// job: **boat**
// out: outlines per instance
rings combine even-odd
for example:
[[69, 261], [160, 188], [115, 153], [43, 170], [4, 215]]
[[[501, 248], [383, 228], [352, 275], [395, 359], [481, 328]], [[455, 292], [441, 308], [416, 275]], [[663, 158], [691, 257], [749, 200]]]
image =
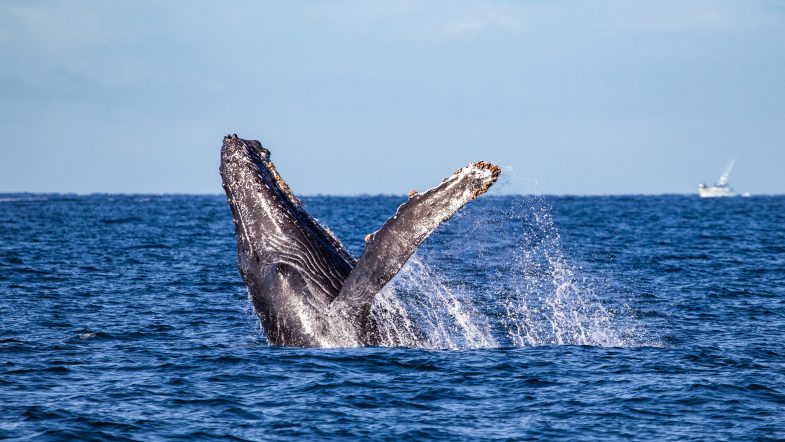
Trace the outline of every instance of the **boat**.
[[699, 196], [703, 198], [710, 197], [733, 197], [738, 196], [728, 183], [729, 176], [734, 165], [735, 160], [732, 160], [727, 163], [723, 172], [719, 179], [714, 185], [708, 186], [705, 184], [700, 184], [698, 187]]

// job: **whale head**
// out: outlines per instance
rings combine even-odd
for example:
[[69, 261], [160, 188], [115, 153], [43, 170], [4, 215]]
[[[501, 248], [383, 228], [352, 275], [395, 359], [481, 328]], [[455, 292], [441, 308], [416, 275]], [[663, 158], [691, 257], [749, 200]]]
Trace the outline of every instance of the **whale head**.
[[[294, 196], [289, 188], [281, 178], [270, 159], [270, 151], [262, 146], [258, 140], [246, 140], [239, 138], [235, 135], [226, 135], [223, 141], [220, 171], [223, 181], [223, 185], [233, 211], [237, 210], [235, 221], [246, 224], [258, 222], [258, 216], [254, 220], [248, 219], [253, 215], [252, 210], [241, 210], [253, 208], [287, 212], [300, 205], [300, 201]], [[275, 222], [277, 217], [267, 221]]]
[[270, 159], [270, 152], [259, 141], [242, 139], [234, 135], [227, 135], [223, 140], [220, 171], [228, 202], [231, 209], [237, 235], [239, 270], [248, 287], [251, 300], [260, 316], [271, 342], [289, 345], [319, 345], [326, 333], [325, 313], [329, 304], [339, 293], [343, 282], [353, 268], [355, 261], [329, 231], [309, 215], [281, 177]]

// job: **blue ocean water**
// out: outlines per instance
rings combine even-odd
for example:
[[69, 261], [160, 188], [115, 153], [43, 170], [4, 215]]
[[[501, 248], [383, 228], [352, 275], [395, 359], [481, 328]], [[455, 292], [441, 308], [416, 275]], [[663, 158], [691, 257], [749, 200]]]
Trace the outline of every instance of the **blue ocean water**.
[[[378, 298], [375, 315], [390, 315], [390, 334], [418, 330], [407, 347], [303, 349], [268, 346], [252, 311], [236, 265], [235, 241], [230, 212], [223, 196], [157, 196], [0, 194], [0, 439], [105, 440], [476, 439], [545, 440], [772, 440], [785, 438], [785, 196], [706, 200], [691, 196], [591, 197], [487, 196], [473, 202], [432, 236]], [[306, 197], [306, 208], [330, 228], [357, 257], [365, 235], [381, 226], [404, 197]]]

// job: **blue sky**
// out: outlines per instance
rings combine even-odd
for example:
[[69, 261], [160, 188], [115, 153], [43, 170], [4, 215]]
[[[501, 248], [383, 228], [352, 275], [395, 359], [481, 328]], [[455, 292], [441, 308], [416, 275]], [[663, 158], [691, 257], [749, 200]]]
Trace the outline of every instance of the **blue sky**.
[[296, 194], [400, 193], [431, 187], [459, 166], [481, 159], [499, 163], [511, 178], [499, 191], [573, 194], [690, 193], [700, 181], [715, 181], [728, 158], [738, 158], [731, 182], [739, 191], [785, 194], [785, 1], [712, 1], [318, 2], [49, 2], [7, 1], [0, 3], [0, 191], [191, 193], [220, 193], [219, 147], [226, 132], [261, 140]]

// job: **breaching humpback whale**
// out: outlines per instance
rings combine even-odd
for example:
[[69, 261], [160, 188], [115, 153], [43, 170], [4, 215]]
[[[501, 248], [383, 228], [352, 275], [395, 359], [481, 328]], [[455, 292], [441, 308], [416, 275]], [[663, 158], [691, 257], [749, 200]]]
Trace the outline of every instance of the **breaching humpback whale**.
[[379, 230], [366, 236], [364, 250], [358, 260], [354, 259], [331, 232], [308, 214], [277, 171], [270, 159], [270, 153], [259, 141], [242, 139], [233, 135], [223, 138], [220, 172], [236, 229], [239, 270], [248, 290], [250, 300], [271, 344], [293, 346], [345, 346], [374, 345], [378, 340], [377, 326], [370, 315], [371, 305], [375, 295], [393, 278], [420, 244], [440, 225], [467, 203], [488, 190], [500, 173], [498, 166], [480, 161], [459, 169], [436, 186], [422, 193], [411, 193], [409, 198]]

